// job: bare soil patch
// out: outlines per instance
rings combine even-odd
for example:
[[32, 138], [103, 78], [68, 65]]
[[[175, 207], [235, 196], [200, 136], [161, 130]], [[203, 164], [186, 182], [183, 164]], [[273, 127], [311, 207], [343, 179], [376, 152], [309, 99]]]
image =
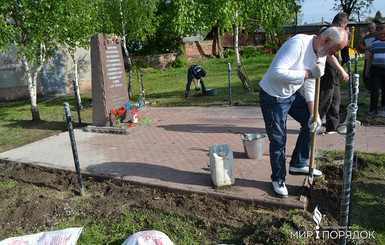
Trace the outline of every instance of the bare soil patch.
[[[199, 217], [197, 227], [208, 230], [215, 236], [216, 224], [225, 224], [235, 227], [245, 226], [258, 227], [253, 234], [244, 238], [244, 244], [271, 244], [272, 240], [279, 244], [285, 239], [277, 229], [287, 223], [299, 229], [314, 229], [312, 215], [315, 205], [323, 206], [321, 212], [327, 216], [328, 225], [336, 225], [339, 214], [341, 179], [342, 172], [327, 167], [321, 168], [326, 175], [326, 181], [316, 180], [312, 191], [308, 212], [299, 211], [293, 214], [286, 210], [265, 208], [241, 201], [231, 200], [205, 195], [172, 193], [157, 189], [132, 185], [123, 181], [83, 175], [84, 184], [86, 195], [80, 197], [76, 173], [15, 163], [0, 163], [0, 199], [0, 240], [17, 234], [29, 234], [51, 229], [62, 220], [70, 218], [75, 220], [86, 218], [93, 220], [110, 219], [118, 219], [125, 213], [140, 209], [147, 210], [161, 210], [167, 212], [172, 212], [182, 216]], [[4, 188], [4, 183], [13, 183], [9, 188]], [[332, 240], [327, 244], [333, 244]]]

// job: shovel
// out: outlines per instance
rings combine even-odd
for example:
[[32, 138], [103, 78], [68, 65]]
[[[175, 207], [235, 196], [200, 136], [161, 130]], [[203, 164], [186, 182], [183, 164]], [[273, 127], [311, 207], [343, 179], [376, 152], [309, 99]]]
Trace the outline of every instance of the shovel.
[[[313, 170], [315, 167], [315, 153], [316, 139], [317, 131], [314, 131], [311, 136], [311, 145], [310, 160], [310, 164], [308, 180], [309, 185], [312, 186], [314, 178], [313, 171]], [[315, 93], [314, 105], [313, 122], [314, 122], [318, 123], [319, 105], [320, 84], [320, 78], [317, 78], [316, 80]]]

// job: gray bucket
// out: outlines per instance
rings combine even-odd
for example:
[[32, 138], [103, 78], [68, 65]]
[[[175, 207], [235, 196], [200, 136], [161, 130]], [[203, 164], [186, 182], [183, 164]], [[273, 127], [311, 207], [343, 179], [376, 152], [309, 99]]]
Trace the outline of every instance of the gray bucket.
[[250, 159], [259, 159], [263, 157], [264, 149], [265, 142], [266, 136], [262, 134], [246, 134], [241, 137], [243, 142], [245, 152]]

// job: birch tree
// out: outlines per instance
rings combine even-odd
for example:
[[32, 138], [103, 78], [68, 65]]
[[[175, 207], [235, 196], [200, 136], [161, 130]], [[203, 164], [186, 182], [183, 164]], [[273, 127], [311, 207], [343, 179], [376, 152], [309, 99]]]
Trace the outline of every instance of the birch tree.
[[104, 8], [105, 9], [104, 13], [102, 31], [107, 34], [114, 34], [123, 38], [123, 48], [128, 66], [129, 72], [128, 95], [130, 99], [132, 96], [131, 92], [132, 88], [132, 79], [133, 75], [132, 66], [130, 55], [127, 48], [127, 40], [131, 39], [140, 41], [144, 41], [150, 36], [154, 34], [156, 29], [157, 23], [155, 14], [157, 7], [157, 0], [109, 0], [105, 1]]
[[[25, 70], [29, 92], [32, 116], [32, 120], [40, 120], [40, 114], [37, 102], [37, 78], [44, 65], [46, 59], [53, 57], [56, 51], [62, 49], [66, 44], [71, 50], [77, 45], [84, 44], [85, 29], [88, 29], [90, 23], [94, 23], [92, 17], [84, 13], [88, 13], [93, 9], [91, 3], [96, 3], [96, 1], [86, 0], [81, 1], [77, 0], [69, 0], [65, 1], [49, 0], [32, 1], [28, 0], [9, 0], [0, 4], [0, 25], [2, 29], [0, 32], [0, 47], [3, 52], [7, 51], [13, 42], [18, 49], [18, 59], [20, 59]], [[80, 15], [83, 10], [83, 14]]]
[[23, 0], [19, 1], [11, 0], [6, 3], [1, 3], [0, 14], [2, 30], [0, 33], [0, 44], [2, 51], [6, 51], [13, 42], [18, 49], [18, 59], [20, 59], [26, 73], [32, 114], [32, 120], [40, 120], [40, 115], [37, 103], [37, 77], [43, 66], [46, 59], [53, 56], [58, 47], [54, 41], [56, 36], [56, 20], [57, 16], [54, 10], [56, 8], [55, 3]]
[[98, 1], [86, 0], [67, 0], [61, 14], [62, 19], [59, 24], [63, 27], [58, 30], [60, 39], [58, 41], [62, 44], [61, 48], [67, 51], [70, 55], [74, 64], [73, 71], [75, 84], [77, 92], [78, 102], [82, 108], [82, 105], [79, 88], [78, 64], [78, 60], [74, 53], [78, 48], [82, 48], [86, 49], [89, 48], [91, 36], [100, 28], [101, 21], [98, 17], [100, 13], [98, 12], [99, 6]]

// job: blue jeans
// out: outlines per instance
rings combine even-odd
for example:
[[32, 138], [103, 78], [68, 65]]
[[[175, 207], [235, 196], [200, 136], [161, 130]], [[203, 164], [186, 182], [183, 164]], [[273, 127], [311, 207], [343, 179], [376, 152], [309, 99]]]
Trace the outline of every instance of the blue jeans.
[[286, 174], [285, 153], [286, 149], [287, 133], [286, 123], [287, 119], [287, 115], [289, 115], [300, 123], [301, 127], [294, 151], [293, 150], [290, 166], [297, 167], [302, 167], [307, 166], [307, 162], [309, 159], [309, 155], [311, 147], [311, 134], [308, 128], [308, 121], [310, 114], [305, 98], [298, 92], [297, 92], [288, 98], [284, 99], [273, 97], [261, 90], [260, 95], [260, 103], [265, 123], [266, 130], [270, 143], [269, 149], [272, 172], [271, 177], [272, 181], [285, 181]]
[[[193, 75], [189, 72], [187, 74], [187, 79], [188, 81], [186, 86], [185, 95], [189, 95], [190, 87], [193, 79]], [[202, 77], [200, 78], [200, 82], [202, 89], [202, 93], [205, 93], [206, 91], [205, 85]]]

